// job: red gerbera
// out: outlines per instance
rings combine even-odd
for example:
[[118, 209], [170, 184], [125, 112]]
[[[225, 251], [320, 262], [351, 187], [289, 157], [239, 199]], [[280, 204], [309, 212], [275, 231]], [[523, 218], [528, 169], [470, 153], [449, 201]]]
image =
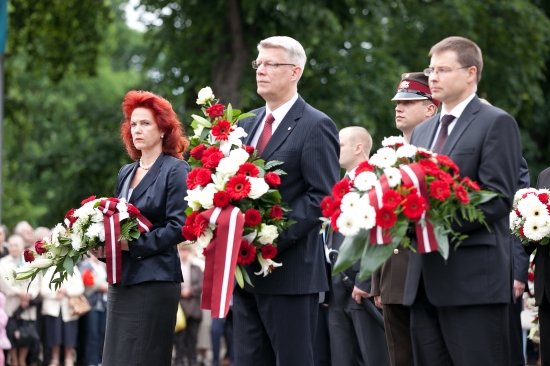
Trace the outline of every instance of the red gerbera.
[[402, 199], [401, 195], [396, 191], [394, 190], [389, 190], [384, 193], [382, 198], [383, 206], [389, 207], [393, 210], [394, 209], [401, 203]]
[[341, 200], [346, 193], [350, 192], [350, 187], [349, 180], [348, 178], [344, 178], [339, 182], [337, 182], [334, 186], [332, 190], [332, 196], [337, 200]]
[[205, 145], [201, 143], [190, 151], [190, 156], [197, 160], [201, 160], [206, 149]]
[[204, 232], [208, 226], [208, 220], [207, 220], [203, 217], [201, 215], [197, 215], [194, 222], [193, 227], [193, 233], [196, 237], [200, 237]]
[[225, 120], [221, 120], [217, 122], [217, 124], [212, 127], [211, 132], [213, 136], [215, 136], [216, 140], [220, 140], [227, 141], [229, 136], [229, 135], [233, 130], [229, 121]]
[[233, 200], [239, 200], [247, 197], [251, 189], [251, 185], [246, 176], [238, 175], [233, 177], [227, 182], [226, 189], [227, 192]]
[[415, 220], [421, 217], [425, 210], [426, 206], [424, 198], [415, 194], [414, 195], [410, 194], [412, 195], [407, 196], [403, 202], [403, 213], [407, 218]]
[[250, 157], [253, 157], [253, 155], [255, 148], [252, 146], [247, 145], [243, 145], [243, 147], [247, 153], [248, 153]]
[[245, 224], [249, 226], [256, 226], [261, 223], [261, 214], [258, 210], [254, 209], [247, 209], [245, 213]]
[[441, 180], [447, 184], [451, 185], [455, 183], [455, 182], [452, 176], [448, 173], [442, 170], [439, 170], [436, 175], [437, 179]]
[[376, 211], [376, 225], [377, 225], [383, 228], [391, 228], [395, 223], [397, 219], [397, 215], [394, 213], [393, 209], [387, 206], [383, 206], [383, 207]]
[[188, 174], [187, 183], [187, 188], [192, 190], [199, 186], [203, 187], [212, 181], [212, 174], [209, 169], [201, 168], [195, 168]]
[[254, 261], [256, 253], [256, 249], [252, 244], [245, 240], [243, 240], [240, 247], [239, 251], [239, 255], [237, 259], [237, 263], [243, 265], [248, 265], [252, 263]]
[[440, 170], [438, 165], [432, 161], [430, 160], [420, 160], [419, 163], [421, 167], [425, 174], [436, 175], [439, 170]]
[[90, 269], [86, 269], [82, 274], [82, 279], [84, 286], [89, 287], [93, 286], [95, 282], [94, 278], [93, 273]]
[[331, 225], [332, 229], [338, 232], [339, 230], [337, 224], [337, 220], [339, 217], [341, 213], [341, 211], [339, 207], [335, 209], [332, 216], [331, 217]]
[[244, 162], [240, 167], [237, 173], [238, 174], [257, 178], [258, 176], [259, 178], [259, 170], [255, 164], [248, 162]]
[[24, 260], [29, 263], [35, 260], [34, 252], [28, 249], [25, 249], [24, 252]]
[[467, 191], [463, 186], [459, 184], [455, 184], [454, 187], [455, 192], [455, 196], [464, 204], [468, 204], [470, 201], [469, 196]]
[[272, 259], [276, 256], [277, 252], [277, 248], [274, 246], [270, 244], [265, 244], [261, 249], [261, 253], [263, 258], [266, 259]]
[[538, 193], [538, 198], [542, 203], [546, 204], [548, 203], [549, 195], [546, 193], [540, 193], [539, 195]]
[[403, 197], [405, 197], [411, 194], [417, 194], [417, 189], [414, 185], [410, 184], [401, 184], [399, 188], [398, 189], [398, 193]]
[[269, 213], [270, 218], [277, 220], [279, 220], [281, 219], [283, 215], [283, 211], [281, 207], [278, 205], [274, 205], [271, 209]]
[[193, 233], [193, 228], [194, 227], [185, 225], [186, 226], [183, 226], [181, 231], [182, 235], [186, 240], [191, 241], [195, 241], [197, 240], [197, 236]]
[[329, 218], [332, 216], [333, 212], [333, 201], [331, 196], [325, 196], [321, 203], [322, 215], [325, 217]]
[[121, 201], [117, 198], [111, 197], [106, 200], [116, 203], [118, 203]]
[[225, 107], [221, 104], [216, 104], [206, 109], [206, 113], [208, 114], [211, 119], [215, 119], [215, 118], [223, 116]]
[[457, 165], [447, 156], [445, 155], [437, 154], [436, 157], [436, 161], [437, 159], [438, 163], [444, 166], [451, 168], [454, 172], [459, 173], [459, 169]]
[[429, 185], [430, 195], [436, 199], [443, 201], [450, 196], [451, 193], [449, 185], [444, 182], [440, 180], [435, 180]]
[[96, 199], [96, 198], [95, 194], [94, 196], [91, 196], [86, 199], [82, 201], [81, 200], [81, 204], [82, 206], [87, 203]]
[[464, 177], [463, 179], [463, 183], [470, 188], [474, 190], [480, 190], [480, 187], [478, 183], [472, 180], [468, 177]]
[[138, 208], [131, 204], [127, 204], [127, 206], [128, 212], [131, 218], [135, 218], [140, 214], [140, 210]]
[[231, 198], [229, 194], [227, 192], [223, 191], [219, 191], [214, 194], [213, 199], [214, 206], [222, 208], [226, 207], [229, 203]]
[[275, 189], [281, 184], [281, 180], [279, 175], [273, 172], [269, 172], [265, 174], [264, 179], [266, 183], [271, 187], [269, 188]]
[[186, 226], [193, 226], [196, 218], [200, 213], [198, 211], [194, 211], [188, 216], [187, 217], [185, 223]]
[[371, 172], [375, 169], [374, 168], [368, 161], [364, 161], [358, 165], [355, 172], [355, 176], [356, 176], [363, 172]]

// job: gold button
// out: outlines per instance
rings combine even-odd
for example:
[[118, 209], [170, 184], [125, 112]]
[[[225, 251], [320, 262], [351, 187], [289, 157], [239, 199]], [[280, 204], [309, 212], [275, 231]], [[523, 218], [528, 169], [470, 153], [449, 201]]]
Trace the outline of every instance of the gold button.
[[394, 249], [393, 253], [394, 251], [394, 254], [398, 254], [399, 252], [399, 250], [398, 249]]

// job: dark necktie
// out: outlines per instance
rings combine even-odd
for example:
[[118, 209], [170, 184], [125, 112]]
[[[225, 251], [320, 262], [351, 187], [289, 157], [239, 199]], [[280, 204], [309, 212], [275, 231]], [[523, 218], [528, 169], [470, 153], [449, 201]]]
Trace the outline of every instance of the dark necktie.
[[447, 114], [442, 117], [441, 122], [441, 127], [434, 146], [433, 151], [433, 152], [438, 153], [440, 153], [443, 147], [448, 136], [448, 127], [450, 124], [455, 118], [453, 115]]
[[274, 121], [274, 117], [270, 113], [266, 118], [264, 126], [257, 143], [256, 146], [257, 151], [258, 149], [258, 156], [260, 156], [263, 152], [269, 140], [272, 135], [272, 125]]

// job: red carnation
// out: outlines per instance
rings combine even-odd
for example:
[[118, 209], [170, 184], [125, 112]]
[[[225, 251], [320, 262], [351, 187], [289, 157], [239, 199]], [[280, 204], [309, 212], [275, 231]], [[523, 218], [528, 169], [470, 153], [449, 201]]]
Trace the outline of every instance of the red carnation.
[[24, 260], [29, 263], [34, 261], [35, 259], [34, 252], [28, 249], [25, 249], [24, 252]]
[[519, 232], [522, 237], [525, 237], [524, 231], [524, 227], [523, 225], [519, 228]]
[[261, 249], [261, 253], [263, 258], [266, 259], [272, 259], [276, 256], [277, 252], [277, 248], [274, 246], [270, 244], [265, 244]]
[[356, 176], [363, 172], [372, 172], [374, 171], [374, 167], [367, 161], [364, 161], [358, 165], [355, 171], [355, 176]]
[[415, 220], [420, 218], [424, 212], [426, 208], [426, 206], [424, 198], [420, 196], [410, 194], [412, 195], [407, 196], [403, 202], [403, 213], [407, 218]]
[[376, 224], [379, 226], [383, 228], [391, 228], [395, 223], [397, 219], [397, 215], [394, 212], [392, 208], [385, 206], [383, 206], [383, 207], [376, 211]]
[[281, 180], [279, 175], [273, 172], [269, 172], [265, 174], [264, 179], [266, 183], [271, 187], [269, 188], [275, 189], [281, 184]]
[[221, 104], [216, 104], [206, 109], [206, 113], [208, 114], [211, 119], [215, 119], [215, 118], [223, 116], [225, 107]]
[[337, 200], [341, 200], [345, 194], [347, 194], [350, 190], [350, 184], [348, 179], [344, 178], [339, 182], [337, 182], [334, 186], [332, 190], [332, 194], [335, 199]]
[[421, 167], [425, 174], [436, 175], [439, 170], [440, 170], [438, 165], [432, 161], [430, 160], [420, 160], [419, 163]]
[[468, 204], [470, 201], [469, 196], [467, 191], [463, 186], [459, 184], [455, 184], [454, 187], [455, 192], [455, 196], [464, 204]]
[[94, 285], [95, 282], [93, 274], [91, 270], [90, 269], [86, 269], [82, 274], [82, 279], [84, 286], [90, 287]]
[[94, 196], [91, 196], [86, 199], [82, 201], [81, 200], [81, 204], [82, 206], [87, 203], [96, 199], [96, 198], [95, 194]]
[[451, 193], [449, 185], [444, 182], [440, 180], [435, 180], [429, 185], [430, 195], [436, 199], [443, 201], [450, 196]]
[[213, 202], [215, 207], [224, 208], [229, 204], [231, 198], [229, 194], [227, 192], [223, 191], [219, 191], [214, 194], [213, 198]]
[[138, 208], [131, 204], [127, 204], [127, 208], [129, 215], [132, 218], [136, 218], [139, 214], [140, 216], [140, 211]]
[[396, 191], [394, 190], [389, 190], [384, 193], [382, 198], [383, 206], [386, 206], [392, 209], [392, 210], [396, 208], [401, 203], [402, 199], [401, 195]]
[[[66, 214], [64, 218], [64, 221], [70, 229], [77, 220], [77, 218], [73, 216], [76, 209], [72, 208]], [[93, 197], [95, 197], [94, 195]]]
[[245, 213], [245, 224], [252, 227], [255, 226], [259, 225], [261, 222], [261, 214], [258, 210], [254, 209], [247, 209]]
[[252, 159], [253, 155], [255, 148], [252, 146], [247, 145], [243, 145], [243, 147], [248, 154]]
[[117, 198], [111, 197], [106, 200], [116, 203], [118, 203], [121, 201]]
[[192, 190], [199, 186], [203, 187], [212, 181], [212, 174], [210, 170], [203, 168], [195, 168], [188, 174], [187, 183], [187, 188]]
[[47, 249], [45, 248], [45, 244], [43, 240], [37, 240], [35, 243], [35, 251], [40, 255], [47, 252]]
[[254, 261], [256, 253], [256, 249], [252, 244], [245, 240], [241, 241], [241, 245], [239, 250], [239, 254], [237, 259], [237, 263], [243, 265], [248, 265], [252, 263]]
[[237, 173], [238, 174], [256, 178], [259, 177], [259, 170], [255, 164], [248, 162], [244, 162], [240, 167]]
[[185, 223], [186, 226], [193, 226], [196, 218], [200, 213], [198, 211], [194, 211], [188, 216], [187, 217]]
[[447, 156], [445, 155], [437, 154], [436, 157], [436, 161], [437, 159], [438, 163], [444, 166], [451, 168], [454, 172], [459, 173], [459, 169], [457, 165]]
[[193, 227], [193, 233], [196, 237], [200, 237], [204, 232], [208, 226], [208, 222], [205, 218], [200, 215], [195, 216], [195, 221]]
[[338, 208], [334, 210], [333, 214], [331, 217], [331, 225], [332, 229], [338, 232], [339, 230], [337, 224], [337, 220], [339, 217], [341, 213], [341, 211], [339, 207]]
[[534, 273], [532, 272], [528, 272], [528, 281], [533, 282], [534, 280]]
[[516, 208], [515, 213], [519, 216], [521, 216], [521, 214], [519, 210], [517, 209]]
[[226, 186], [226, 190], [230, 197], [235, 200], [239, 200], [247, 197], [251, 189], [251, 185], [246, 176], [238, 175], [233, 177], [227, 182]]
[[201, 160], [206, 149], [204, 144], [199, 144], [199, 145], [192, 149], [190, 152], [191, 157], [192, 157], [197, 160]]
[[217, 124], [212, 127], [211, 132], [213, 136], [215, 136], [216, 140], [227, 141], [230, 133], [231, 133], [233, 129], [231, 126], [230, 122], [226, 120], [221, 120], [217, 122]]
[[271, 209], [269, 214], [271, 219], [279, 220], [281, 219], [283, 215], [283, 211], [282, 208], [278, 205], [274, 205]]
[[186, 240], [191, 241], [195, 241], [197, 240], [197, 236], [193, 233], [193, 227], [191, 226], [183, 226], [181, 231], [182, 235]]
[[203, 155], [202, 163], [203, 161], [203, 165], [205, 168], [212, 169], [217, 168], [218, 165], [221, 159], [223, 159], [225, 156], [222, 151], [218, 151], [213, 153], [205, 160]]
[[538, 193], [538, 198], [542, 203], [546, 204], [548, 203], [549, 195], [546, 193], [540, 193], [539, 195]]
[[464, 177], [463, 179], [463, 183], [470, 188], [477, 191], [478, 190], [480, 190], [480, 187], [478, 183], [472, 180], [468, 177]]
[[439, 170], [437, 173], [436, 178], [450, 185], [454, 184], [455, 182], [452, 176], [448, 173], [442, 170]]

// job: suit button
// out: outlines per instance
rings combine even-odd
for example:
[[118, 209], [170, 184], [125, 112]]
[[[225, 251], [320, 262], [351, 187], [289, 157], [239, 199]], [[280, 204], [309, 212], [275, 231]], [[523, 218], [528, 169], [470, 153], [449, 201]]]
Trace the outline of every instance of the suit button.
[[140, 260], [143, 258], [140, 256], [138, 256], [137, 259]]
[[398, 254], [399, 252], [399, 250], [398, 249], [394, 249], [393, 253], [394, 251], [394, 254]]

